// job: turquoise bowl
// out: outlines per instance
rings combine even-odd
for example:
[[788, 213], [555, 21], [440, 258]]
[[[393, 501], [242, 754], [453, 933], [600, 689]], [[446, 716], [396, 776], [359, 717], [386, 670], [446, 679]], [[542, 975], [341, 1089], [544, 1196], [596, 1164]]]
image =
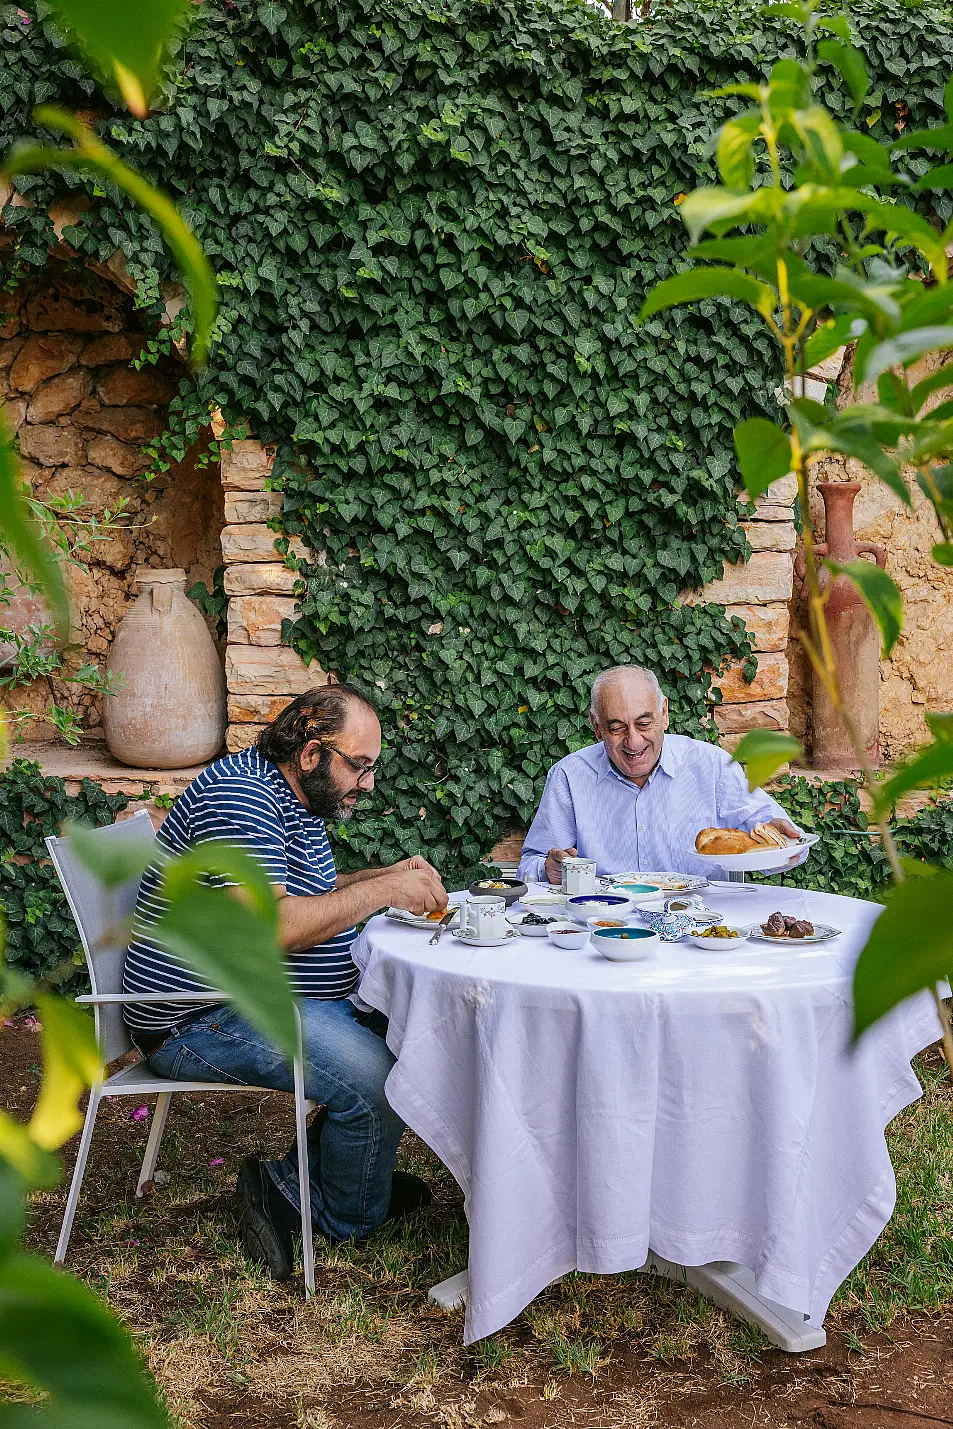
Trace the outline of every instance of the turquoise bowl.
[[637, 898], [655, 896], [660, 896], [660, 891], [657, 886], [639, 883], [619, 883], [613, 885], [613, 888], [617, 888], [624, 891], [631, 898]]
[[658, 934], [651, 930], [641, 927], [592, 929], [591, 941], [601, 955], [612, 961], [636, 962], [650, 958], [660, 945]]

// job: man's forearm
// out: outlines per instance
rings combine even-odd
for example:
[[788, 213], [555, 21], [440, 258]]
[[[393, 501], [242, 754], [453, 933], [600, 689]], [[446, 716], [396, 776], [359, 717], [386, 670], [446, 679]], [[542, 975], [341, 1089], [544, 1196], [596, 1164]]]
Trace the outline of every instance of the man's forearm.
[[390, 871], [388, 867], [383, 866], [379, 867], [371, 867], [350, 873], [338, 873], [336, 879], [338, 889], [344, 889], [369, 880], [376, 879], [386, 874]]
[[328, 893], [309, 896], [285, 896], [279, 902], [279, 923], [280, 941], [287, 952], [292, 953], [323, 943], [372, 915], [390, 903], [387, 881], [383, 878], [363, 879]]

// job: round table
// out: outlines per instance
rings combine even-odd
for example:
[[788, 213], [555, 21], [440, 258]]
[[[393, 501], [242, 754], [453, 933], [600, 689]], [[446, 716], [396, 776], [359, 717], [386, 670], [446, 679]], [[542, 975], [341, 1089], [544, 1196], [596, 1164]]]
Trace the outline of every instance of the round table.
[[446, 1164], [463, 1190], [470, 1232], [465, 1343], [487, 1336], [513, 1319], [548, 1283], [571, 1270], [605, 1274], [647, 1267], [736, 1267], [750, 1292], [816, 1334], [787, 1348], [823, 1343], [822, 1320], [834, 1291], [875, 1241], [892, 1214], [896, 1187], [883, 1131], [893, 1116], [921, 1093], [909, 1059], [940, 1035], [936, 1010], [927, 994], [910, 999], [849, 1049], [852, 968], [880, 906], [823, 893], [737, 885], [707, 891], [706, 899], [732, 923], [759, 923], [777, 908], [841, 928], [841, 937], [820, 945], [746, 943], [740, 950], [714, 954], [685, 943], [664, 943], [648, 963], [607, 962], [589, 945], [578, 952], [525, 936], [500, 948], [469, 948], [447, 933], [432, 947], [430, 935], [381, 916], [371, 919], [353, 948], [362, 975], [358, 998], [389, 1017], [388, 1043], [397, 1060], [385, 1088], [394, 1109]]

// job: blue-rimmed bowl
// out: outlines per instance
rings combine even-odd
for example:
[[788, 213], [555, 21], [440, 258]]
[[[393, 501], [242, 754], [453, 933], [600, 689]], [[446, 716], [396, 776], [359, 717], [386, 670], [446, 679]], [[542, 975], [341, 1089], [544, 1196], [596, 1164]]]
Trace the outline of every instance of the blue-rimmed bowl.
[[633, 901], [628, 896], [604, 892], [599, 893], [576, 895], [568, 898], [565, 905], [567, 914], [575, 921], [583, 925], [592, 917], [601, 916], [612, 918], [625, 918], [632, 910], [634, 906]]
[[591, 941], [601, 955], [612, 961], [627, 962], [643, 961], [651, 957], [660, 948], [660, 940], [657, 934], [645, 927], [632, 927], [597, 929], [592, 930]]

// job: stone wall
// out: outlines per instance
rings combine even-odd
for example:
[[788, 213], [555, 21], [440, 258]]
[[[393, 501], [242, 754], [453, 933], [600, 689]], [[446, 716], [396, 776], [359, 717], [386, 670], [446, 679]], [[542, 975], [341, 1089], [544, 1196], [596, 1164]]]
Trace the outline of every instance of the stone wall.
[[[234, 752], [253, 743], [264, 724], [275, 718], [293, 697], [328, 681], [326, 673], [316, 663], [308, 667], [292, 649], [281, 644], [282, 620], [294, 618], [296, 603], [293, 593], [297, 575], [275, 548], [276, 533], [265, 523], [282, 512], [282, 494], [266, 490], [274, 454], [255, 440], [239, 440], [222, 456], [221, 473], [225, 497], [225, 526], [220, 537], [225, 568], [225, 590], [229, 597], [226, 666], [228, 713], [227, 747]], [[291, 546], [293, 555], [305, 555], [304, 545], [296, 537]]]
[[[220, 538], [225, 506], [217, 466], [201, 467], [201, 450], [147, 483], [142, 476], [149, 466], [141, 447], [162, 430], [182, 373], [182, 362], [165, 357], [137, 372], [131, 363], [148, 341], [129, 294], [76, 265], [55, 263], [15, 293], [3, 295], [0, 311], [0, 394], [18, 438], [24, 475], [36, 497], [47, 499], [79, 492], [89, 504], [83, 515], [101, 517], [125, 501], [120, 527], [83, 557], [86, 570], [70, 565], [68, 575], [75, 650], [67, 654], [67, 671], [89, 660], [103, 666], [116, 628], [130, 601], [136, 566], [183, 566], [191, 582], [202, 580], [211, 588], [213, 570], [221, 564]], [[86, 730], [99, 726], [101, 698], [56, 677], [5, 693], [5, 706], [40, 711], [52, 702], [72, 708]], [[50, 727], [37, 719], [29, 728], [30, 739], [57, 737]], [[0, 624], [13, 623], [0, 609]]]

